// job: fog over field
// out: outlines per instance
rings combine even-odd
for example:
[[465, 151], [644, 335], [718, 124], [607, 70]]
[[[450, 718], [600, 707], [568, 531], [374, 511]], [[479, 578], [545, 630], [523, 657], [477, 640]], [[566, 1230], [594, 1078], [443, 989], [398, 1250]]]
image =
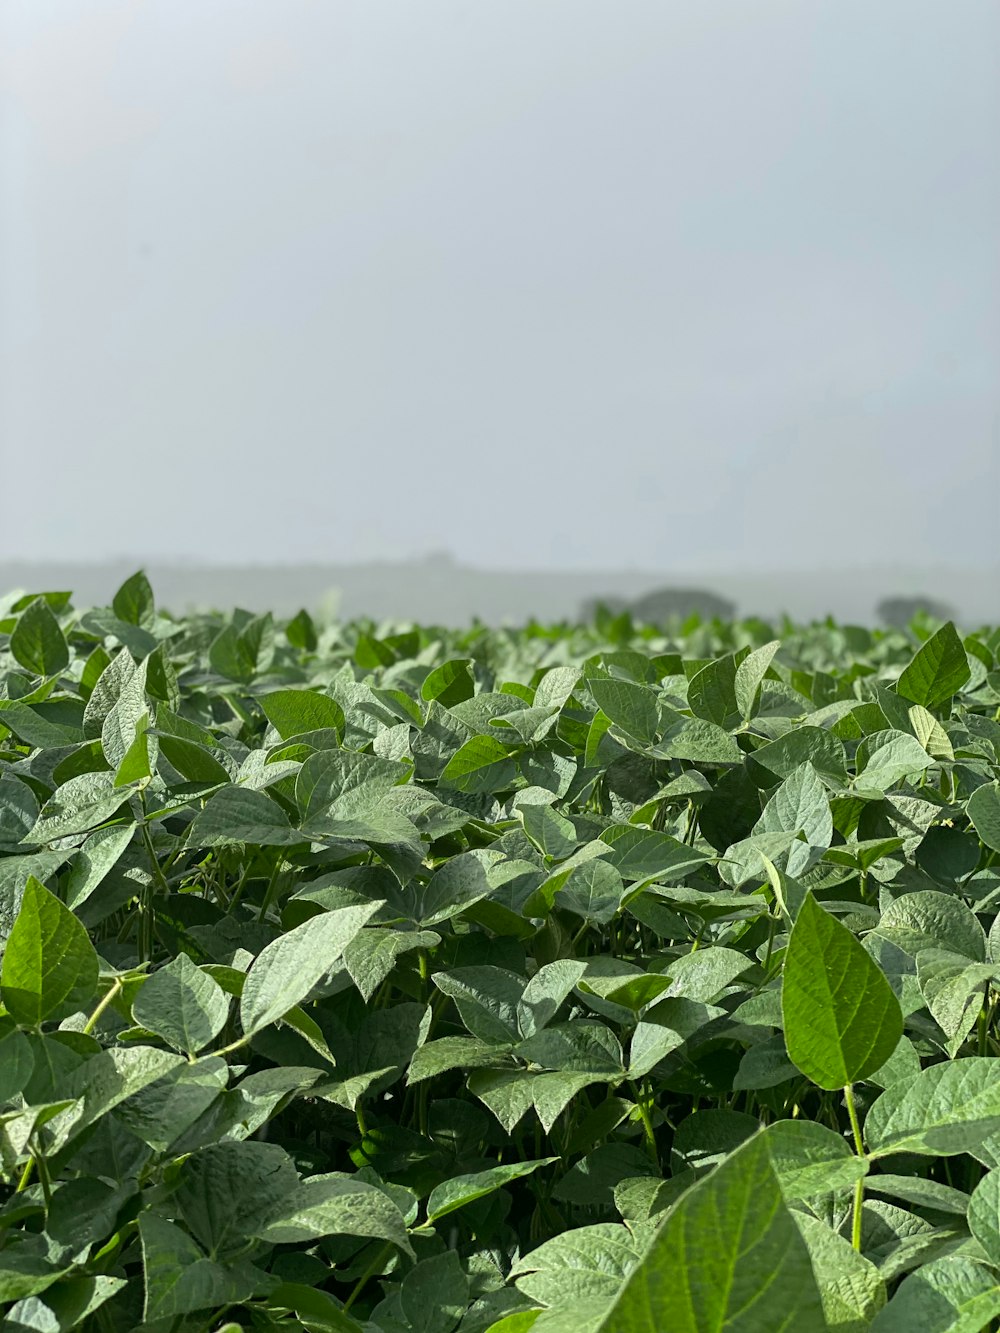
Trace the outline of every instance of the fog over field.
[[[672, 575], [645, 570], [505, 571], [461, 565], [442, 553], [403, 564], [390, 562], [351, 566], [294, 565], [242, 566], [149, 563], [146, 567], [159, 603], [174, 610], [238, 607], [291, 615], [301, 606], [325, 616], [366, 616], [462, 625], [475, 618], [494, 623], [522, 623], [532, 616], [544, 620], [574, 619], [601, 598], [629, 601], [664, 588], [708, 591], [729, 601], [738, 614], [776, 617], [783, 613], [804, 621], [831, 615], [854, 623], [875, 624], [877, 603], [888, 596], [926, 597], [944, 605], [969, 626], [1000, 619], [1000, 570], [892, 569], [750, 574], [710, 574], [700, 578], [686, 570]], [[5, 589], [73, 589], [77, 605], [105, 604], [139, 562], [126, 560], [104, 564], [0, 564], [0, 585]]]
[[[17, 562], [56, 563], [58, 578], [103, 598], [114, 582], [87, 563], [149, 564], [166, 600], [293, 604], [341, 586], [343, 609], [424, 616], [568, 613], [583, 597], [664, 583], [714, 587], [745, 607], [868, 617], [879, 596], [908, 590], [950, 595], [973, 615], [997, 614], [982, 581], [996, 566], [1000, 399], [1000, 77], [1000, 5], [985, 0], [715, 0], [712, 4], [585, 0], [280, 0], [9, 0], [0, 7], [0, 441], [4, 495], [0, 555], [9, 582]], [[449, 549], [459, 569], [428, 570], [421, 553]]]

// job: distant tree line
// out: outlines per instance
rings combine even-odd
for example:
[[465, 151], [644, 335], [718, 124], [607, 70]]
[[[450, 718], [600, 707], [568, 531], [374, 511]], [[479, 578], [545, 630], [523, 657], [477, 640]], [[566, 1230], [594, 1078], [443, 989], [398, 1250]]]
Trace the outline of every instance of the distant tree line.
[[[705, 621], [734, 619], [737, 614], [736, 604], [708, 590], [695, 588], [661, 588], [631, 600], [616, 596], [595, 597], [587, 600], [580, 609], [584, 621], [592, 621], [601, 608], [615, 615], [627, 612], [636, 623], [666, 624], [696, 615]], [[882, 599], [875, 608], [877, 617], [887, 627], [904, 629], [921, 613], [934, 620], [944, 621], [955, 618], [955, 610], [947, 604], [927, 595], [893, 596]]]

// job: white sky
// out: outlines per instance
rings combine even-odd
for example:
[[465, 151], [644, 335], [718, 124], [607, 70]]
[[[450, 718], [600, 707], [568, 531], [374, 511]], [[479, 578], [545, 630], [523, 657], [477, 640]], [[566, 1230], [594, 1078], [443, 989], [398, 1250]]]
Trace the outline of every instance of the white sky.
[[0, 557], [11, 558], [194, 557], [257, 562], [391, 559], [449, 547], [460, 560], [496, 567], [640, 567], [701, 572], [880, 564], [996, 565], [1000, 482], [1000, 6], [989, 0], [3, 0], [0, 12]]

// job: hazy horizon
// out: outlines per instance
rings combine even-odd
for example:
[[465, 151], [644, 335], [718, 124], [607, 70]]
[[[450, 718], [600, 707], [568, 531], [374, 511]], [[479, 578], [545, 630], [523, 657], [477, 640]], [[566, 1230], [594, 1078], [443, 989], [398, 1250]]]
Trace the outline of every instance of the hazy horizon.
[[1000, 119], [1000, 8], [990, 1], [722, 0], [710, 7], [566, 0], [471, 6], [461, 1], [225, 0], [9, 0], [0, 10], [0, 452], [9, 496], [0, 533], [0, 560], [169, 562], [277, 565], [409, 561], [446, 546], [461, 564], [508, 570], [655, 569], [705, 579], [718, 572], [993, 567], [1000, 477], [1000, 162], [994, 134]]

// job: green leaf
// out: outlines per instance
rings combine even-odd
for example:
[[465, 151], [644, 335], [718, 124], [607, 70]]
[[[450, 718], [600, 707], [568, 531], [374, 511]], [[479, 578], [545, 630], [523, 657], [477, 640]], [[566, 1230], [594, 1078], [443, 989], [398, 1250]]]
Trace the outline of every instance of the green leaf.
[[151, 1083], [130, 1094], [116, 1109], [116, 1119], [157, 1152], [164, 1153], [214, 1105], [219, 1103], [228, 1081], [229, 1070], [224, 1058], [207, 1056], [200, 1060], [176, 1064]]
[[461, 745], [448, 761], [440, 777], [441, 782], [466, 792], [492, 792], [510, 785], [516, 773], [516, 766], [506, 747], [494, 738], [484, 735], [474, 735]]
[[124, 581], [114, 595], [112, 605], [115, 615], [123, 622], [148, 629], [153, 625], [155, 617], [155, 607], [153, 591], [145, 573], [141, 569]]
[[376, 901], [321, 913], [274, 940], [256, 958], [247, 975], [241, 998], [240, 1013], [244, 1034], [249, 1036], [281, 1018], [294, 1006], [300, 1003], [340, 957], [345, 947], [384, 903]]
[[466, 657], [446, 661], [434, 668], [425, 678], [421, 687], [421, 697], [428, 702], [436, 700], [442, 707], [451, 708], [456, 704], [473, 697], [475, 690], [475, 682], [472, 670], [472, 661]]
[[[521, 1258], [512, 1267], [510, 1275], [520, 1290], [531, 1299], [545, 1305], [570, 1308], [576, 1313], [583, 1302], [594, 1300], [606, 1310], [621, 1288], [624, 1280], [635, 1268], [644, 1247], [625, 1226], [614, 1223], [601, 1223], [562, 1231]], [[605, 1333], [632, 1333], [628, 1325], [610, 1325]], [[675, 1324], [668, 1322], [660, 1326], [673, 1332]], [[640, 1324], [635, 1326], [644, 1332], [652, 1326]]]
[[556, 1156], [494, 1167], [480, 1172], [454, 1176], [435, 1188], [431, 1193], [427, 1203], [427, 1221], [431, 1223], [489, 1194], [511, 1182], [533, 1173], [539, 1168], [559, 1160]]
[[528, 1037], [544, 1028], [554, 1017], [563, 1003], [580, 980], [586, 969], [585, 962], [569, 959], [560, 959], [543, 965], [528, 982], [521, 995], [516, 1008], [518, 1025], [523, 1036]]
[[963, 643], [953, 623], [948, 621], [922, 645], [900, 676], [896, 688], [898, 693], [913, 702], [933, 710], [953, 697], [970, 678], [971, 672]]
[[326, 728], [334, 730], [343, 738], [345, 726], [345, 716], [341, 705], [331, 698], [314, 690], [284, 689], [259, 696], [258, 701], [269, 722], [283, 739]]
[[611, 677], [592, 677], [587, 680], [587, 685], [598, 707], [612, 722], [630, 735], [644, 741], [652, 741], [659, 728], [659, 709], [656, 695], [650, 687], [633, 682]]
[[971, 1259], [957, 1256], [931, 1260], [905, 1279], [889, 1302], [870, 1325], [871, 1333], [941, 1333], [980, 1333], [1000, 1311], [1000, 1288], [993, 1270]]
[[150, 749], [151, 736], [148, 731], [149, 721], [148, 713], [144, 713], [136, 720], [134, 737], [118, 765], [115, 773], [114, 784], [116, 788], [130, 785], [151, 777], [152, 769]]
[[789, 731], [778, 739], [754, 751], [752, 758], [754, 764], [759, 765], [781, 778], [785, 778], [807, 761], [823, 776], [841, 782], [846, 781], [846, 755], [843, 744], [838, 738], [823, 728], [811, 725], [803, 725]]
[[213, 1259], [237, 1253], [276, 1208], [299, 1188], [299, 1175], [289, 1154], [278, 1144], [251, 1141], [242, 1142], [226, 1141], [213, 1144], [187, 1158], [181, 1167], [175, 1197], [185, 1223]]
[[902, 779], [924, 773], [933, 761], [916, 738], [908, 733], [887, 729], [867, 737], [861, 742], [856, 753], [857, 778], [855, 786], [862, 791], [884, 792]]
[[981, 842], [993, 851], [1000, 851], [1000, 782], [985, 783], [976, 789], [968, 799], [966, 811]]
[[789, 942], [784, 965], [782, 1005], [785, 1038], [790, 1060], [809, 1078], [821, 1088], [834, 1089], [862, 1079], [878, 1070], [890, 1057], [902, 1033], [903, 1021], [900, 1006], [885, 975], [851, 932], [816, 903], [810, 892], [801, 905]]
[[407, 1333], [450, 1333], [467, 1309], [469, 1298], [469, 1281], [458, 1255], [449, 1249], [442, 1253], [424, 1259], [405, 1275], [399, 1291], [399, 1304], [406, 1322]]
[[737, 1333], [780, 1333], [824, 1327], [823, 1309], [806, 1246], [784, 1203], [763, 1135], [756, 1135], [685, 1193], [669, 1213], [600, 1325], [600, 1333], [701, 1333], [709, 1329]]
[[974, 1190], [968, 1205], [968, 1227], [993, 1265], [1000, 1264], [1000, 1172], [994, 1170], [984, 1176]]
[[759, 695], [760, 688], [772, 661], [780, 646], [780, 640], [773, 640], [750, 653], [737, 667], [734, 682], [734, 693], [736, 705], [744, 722], [748, 722], [754, 714]]
[[159, 1036], [176, 1049], [190, 1055], [195, 1054], [215, 1038], [224, 1026], [229, 1012], [230, 999], [214, 979], [195, 965], [183, 951], [146, 979], [133, 1003], [133, 1016], [137, 1023]]
[[413, 1253], [402, 1214], [387, 1194], [367, 1183], [338, 1173], [310, 1177], [300, 1183], [295, 1190], [283, 1196], [254, 1228], [254, 1234], [271, 1244], [298, 1244], [336, 1235], [378, 1238], [389, 1241], [412, 1257]]
[[178, 1226], [146, 1209], [140, 1216], [138, 1225], [142, 1247], [145, 1293], [143, 1316], [146, 1320], [174, 1319], [182, 1315], [239, 1303], [249, 1299], [268, 1285], [264, 1274], [249, 1267], [224, 1266], [206, 1258], [195, 1243]]
[[69, 662], [69, 650], [67, 642], [57, 620], [45, 599], [39, 598], [31, 603], [20, 615], [9, 641], [10, 651], [18, 663], [34, 674], [40, 676], [53, 676], [65, 670]]
[[772, 1163], [786, 1201], [800, 1200], [835, 1191], [848, 1189], [867, 1174], [868, 1163], [866, 1158], [855, 1155], [842, 1135], [817, 1122], [805, 1120], [778, 1120], [765, 1130]]
[[28, 877], [20, 908], [3, 955], [2, 994], [5, 1008], [22, 1025], [34, 1027], [53, 1015], [76, 1012], [92, 999], [96, 990], [99, 971], [97, 954], [82, 923], [34, 877]]
[[1000, 1131], [1000, 1083], [997, 1079], [995, 1061], [988, 1057], [965, 1057], [927, 1067], [914, 1077], [892, 1084], [874, 1103], [865, 1121], [865, 1140], [868, 1151], [875, 1158], [899, 1152], [933, 1156], [946, 1156], [964, 1152], [976, 1153], [983, 1140]]
[[209, 800], [192, 824], [189, 839], [192, 845], [208, 847], [238, 843], [246, 843], [261, 846], [286, 846], [303, 841], [303, 835], [291, 826], [282, 808], [264, 792], [237, 786], [229, 786], [218, 791]]
[[304, 609], [300, 609], [297, 613], [285, 626], [285, 635], [292, 646], [307, 652], [315, 652], [318, 645], [318, 640], [314, 623], [308, 612]]
[[828, 1333], [867, 1333], [873, 1318], [886, 1303], [885, 1283], [874, 1263], [853, 1249], [850, 1242], [820, 1219], [797, 1211], [793, 1216], [800, 1233], [808, 1248], [814, 1275], [820, 1291]]
[[736, 680], [738, 664], [736, 655], [730, 654], [710, 662], [694, 675], [688, 684], [688, 705], [696, 716], [728, 730], [739, 723], [742, 713], [741, 702], [736, 693]]
[[43, 806], [38, 819], [26, 841], [44, 844], [92, 830], [114, 816], [129, 797], [128, 791], [114, 786], [114, 775], [109, 772], [82, 773], [62, 784]]
[[183, 1059], [173, 1053], [146, 1046], [109, 1048], [84, 1061], [65, 1082], [66, 1094], [78, 1102], [55, 1118], [51, 1124], [57, 1146], [61, 1146], [90, 1127], [109, 1111], [181, 1065]]
[[134, 824], [108, 826], [98, 829], [88, 837], [78, 852], [64, 883], [65, 903], [73, 912], [84, 903], [100, 885], [122, 856], [132, 839], [135, 831]]

